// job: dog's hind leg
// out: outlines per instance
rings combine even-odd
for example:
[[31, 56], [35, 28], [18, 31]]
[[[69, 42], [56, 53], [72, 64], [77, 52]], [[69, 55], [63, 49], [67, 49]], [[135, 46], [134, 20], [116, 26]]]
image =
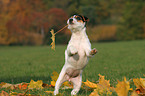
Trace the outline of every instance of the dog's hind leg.
[[71, 82], [73, 82], [73, 87], [74, 87], [71, 93], [71, 95], [76, 95], [79, 91], [81, 87], [82, 81], [82, 73], [81, 71], [80, 75], [76, 76], [78, 77], [72, 78], [71, 77]]
[[55, 86], [54, 95], [57, 95], [59, 93], [59, 89], [63, 82], [64, 82], [68, 79], [64, 76], [66, 75], [66, 71], [64, 69], [64, 67], [63, 67], [57, 80]]

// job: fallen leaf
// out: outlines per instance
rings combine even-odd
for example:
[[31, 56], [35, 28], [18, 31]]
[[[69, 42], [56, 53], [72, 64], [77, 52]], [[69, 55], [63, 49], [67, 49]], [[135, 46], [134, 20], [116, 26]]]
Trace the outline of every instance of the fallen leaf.
[[5, 82], [1, 82], [0, 87], [1, 87], [6, 84]]
[[91, 88], [97, 88], [97, 84], [94, 83], [89, 81], [88, 79], [86, 82], [83, 82], [85, 85]]
[[10, 94], [11, 96], [14, 95], [18, 95], [20, 93], [15, 92], [11, 92]]
[[0, 96], [8, 96], [10, 95], [6, 92], [2, 90], [2, 93], [1, 91]]
[[128, 96], [128, 92], [130, 89], [130, 85], [128, 81], [127, 81], [125, 77], [124, 76], [124, 81], [120, 82], [119, 80], [118, 83], [116, 86], [115, 90], [118, 95], [119, 96]]
[[95, 90], [88, 96], [99, 96], [97, 89], [93, 89]]
[[[54, 87], [59, 75], [58, 73], [54, 71], [52, 74], [51, 79], [52, 79], [50, 87]], [[69, 82], [67, 81], [62, 84], [63, 88], [61, 89], [68, 89], [73, 88], [73, 85]]]
[[134, 90], [131, 94], [131, 96], [138, 96], [138, 93], [135, 91]]
[[53, 94], [55, 92], [53, 91], [44, 91], [49, 94]]
[[65, 81], [62, 86], [64, 87], [61, 89], [72, 89], [73, 88], [73, 84], [71, 82]]
[[20, 90], [24, 90], [27, 89], [28, 85], [28, 83], [21, 83], [23, 84], [19, 84], [18, 87]]
[[49, 85], [44, 83], [43, 82], [42, 87], [49, 88]]
[[38, 80], [36, 83], [34, 80], [31, 80], [29, 85], [28, 88], [31, 89], [42, 89], [43, 88], [42, 85], [43, 84], [42, 80]]
[[141, 78], [140, 79], [138, 78], [134, 78], [133, 81], [136, 87], [137, 87], [136, 92], [139, 94], [145, 94], [145, 79]]
[[55, 81], [51, 81], [51, 86], [54, 87], [56, 82]]
[[15, 87], [13, 84], [5, 83], [3, 83], [1, 87], [1, 88], [5, 88], [12, 89], [12, 90], [16, 88]]
[[57, 81], [57, 79], [59, 75], [55, 70], [54, 72], [53, 72], [51, 77], [52, 81]]

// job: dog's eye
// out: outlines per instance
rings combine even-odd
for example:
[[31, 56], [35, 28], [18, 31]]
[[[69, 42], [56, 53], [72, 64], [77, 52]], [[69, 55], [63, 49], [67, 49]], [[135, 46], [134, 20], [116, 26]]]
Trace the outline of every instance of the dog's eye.
[[82, 20], [81, 17], [77, 16], [76, 19], [78, 20]]

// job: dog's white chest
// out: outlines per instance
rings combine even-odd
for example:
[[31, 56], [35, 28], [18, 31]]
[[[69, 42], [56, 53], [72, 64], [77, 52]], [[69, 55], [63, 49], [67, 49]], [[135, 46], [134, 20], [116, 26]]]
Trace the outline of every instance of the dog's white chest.
[[91, 49], [91, 45], [87, 36], [85, 32], [81, 31], [83, 32], [75, 33], [73, 33], [70, 41], [69, 42], [67, 49], [68, 51], [70, 49], [68, 49], [71, 45], [72, 46], [76, 49], [73, 50], [77, 50], [77, 54], [73, 55], [74, 56], [70, 56], [67, 54], [66, 53], [67, 57], [66, 64], [68, 64], [68, 65], [73, 67], [77, 69], [83, 69], [86, 65], [88, 61], [88, 56], [87, 58], [85, 50], [89, 50]]

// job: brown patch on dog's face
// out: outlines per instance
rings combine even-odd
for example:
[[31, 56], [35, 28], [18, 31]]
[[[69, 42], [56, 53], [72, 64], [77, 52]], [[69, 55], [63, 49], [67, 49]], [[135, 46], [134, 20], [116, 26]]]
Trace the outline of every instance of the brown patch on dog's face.
[[82, 17], [81, 17], [78, 15], [75, 16], [75, 17], [78, 22], [82, 22], [83, 24], [83, 20]]
[[76, 18], [78, 22], [83, 22], [81, 23], [86, 22], [89, 20], [87, 17], [80, 15], [75, 15], [75, 19]]

